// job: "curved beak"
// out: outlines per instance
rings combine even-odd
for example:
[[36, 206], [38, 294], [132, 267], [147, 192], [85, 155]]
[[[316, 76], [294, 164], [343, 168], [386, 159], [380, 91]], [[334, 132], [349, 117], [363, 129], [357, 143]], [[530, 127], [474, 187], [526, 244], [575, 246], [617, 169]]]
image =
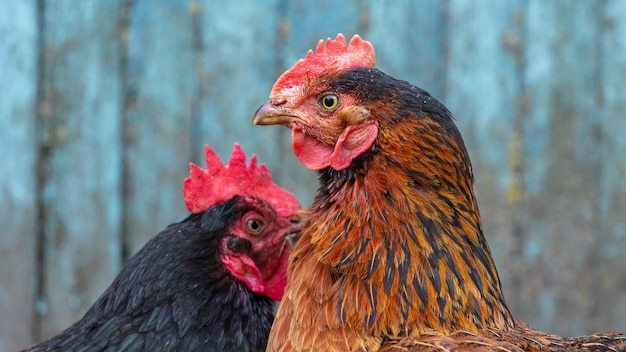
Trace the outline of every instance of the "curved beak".
[[276, 124], [288, 127], [291, 127], [292, 122], [295, 120], [302, 122], [304, 122], [300, 117], [296, 116], [288, 109], [282, 106], [278, 106], [274, 105], [271, 101], [268, 101], [264, 104], [256, 111], [252, 121], [253, 126], [256, 125], [276, 125]]

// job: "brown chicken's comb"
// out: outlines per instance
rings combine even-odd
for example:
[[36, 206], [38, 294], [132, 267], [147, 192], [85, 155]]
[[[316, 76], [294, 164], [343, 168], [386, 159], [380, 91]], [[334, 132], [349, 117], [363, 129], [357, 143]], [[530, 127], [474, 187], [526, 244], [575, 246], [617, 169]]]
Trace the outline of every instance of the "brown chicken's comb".
[[374, 67], [376, 59], [374, 48], [368, 41], [364, 41], [359, 35], [354, 35], [347, 45], [344, 35], [339, 33], [334, 40], [327, 38], [325, 45], [323, 40], [319, 41], [314, 54], [313, 50], [309, 50], [304, 58], [297, 61], [292, 68], [288, 70], [279, 77], [272, 89], [272, 96], [290, 88], [301, 85], [308, 80], [312, 80], [325, 70], [330, 68], [338, 70], [360, 67]]
[[235, 143], [228, 165], [224, 165], [217, 155], [209, 146], [205, 146], [206, 170], [190, 162], [190, 176], [184, 180], [183, 195], [187, 208], [193, 213], [200, 213], [217, 204], [231, 198], [236, 195], [245, 196], [253, 196], [268, 202], [281, 215], [290, 215], [300, 210], [300, 204], [294, 195], [272, 182], [272, 178], [266, 165], [257, 166], [256, 156], [252, 154], [249, 167], [246, 166], [246, 157], [239, 144]]

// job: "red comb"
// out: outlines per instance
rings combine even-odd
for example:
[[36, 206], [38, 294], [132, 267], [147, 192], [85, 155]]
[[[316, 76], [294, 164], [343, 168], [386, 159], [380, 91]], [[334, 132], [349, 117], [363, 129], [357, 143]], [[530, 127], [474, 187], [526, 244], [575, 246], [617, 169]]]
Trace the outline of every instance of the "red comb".
[[304, 58], [297, 61], [292, 68], [281, 75], [273, 86], [271, 96], [271, 100], [282, 91], [296, 86], [300, 86], [308, 80], [312, 80], [325, 70], [330, 68], [340, 70], [358, 67], [374, 67], [376, 58], [375, 52], [373, 46], [368, 41], [364, 41], [360, 36], [354, 35], [348, 45], [344, 36], [340, 32], [334, 40], [327, 38], [325, 47], [323, 39], [319, 41], [315, 51], [309, 50]]
[[297, 212], [300, 208], [300, 204], [294, 195], [272, 182], [271, 174], [265, 165], [257, 166], [256, 157], [252, 155], [249, 167], [246, 167], [246, 157], [239, 144], [235, 143], [228, 166], [224, 164], [209, 146], [205, 146], [206, 170], [190, 162], [190, 176], [184, 180], [183, 193], [185, 202], [188, 209], [193, 213], [200, 213], [221, 202], [230, 199], [236, 195], [251, 195], [270, 203], [275, 210], [281, 215], [290, 215]]

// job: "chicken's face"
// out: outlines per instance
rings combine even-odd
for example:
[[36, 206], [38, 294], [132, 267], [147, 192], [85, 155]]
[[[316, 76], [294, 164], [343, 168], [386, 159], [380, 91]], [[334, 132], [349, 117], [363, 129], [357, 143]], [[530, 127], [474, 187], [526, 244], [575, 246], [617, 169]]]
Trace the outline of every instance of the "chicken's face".
[[262, 125], [273, 124], [282, 124], [292, 129], [292, 147], [295, 154], [304, 165], [313, 170], [319, 170], [329, 166], [341, 171], [351, 165], [352, 160], [370, 148], [378, 135], [378, 124], [376, 120], [370, 117], [370, 112], [366, 107], [360, 106], [352, 96], [331, 90], [321, 89], [327, 87], [311, 82], [311, 87], [317, 87], [319, 92], [315, 91], [304, 95], [287, 100], [269, 101], [259, 108], [255, 115], [254, 123]]
[[304, 165], [313, 170], [319, 170], [330, 166], [338, 171], [349, 167], [354, 159], [369, 149], [378, 136], [378, 123], [371, 115], [371, 111], [352, 95], [344, 93], [331, 84], [334, 78], [343, 71], [358, 67], [373, 67], [375, 60], [375, 55], [371, 44], [356, 36], [347, 45], [344, 36], [339, 34], [334, 41], [329, 39], [325, 46], [322, 40], [318, 45], [315, 56], [311, 50], [305, 58], [299, 61], [288, 71], [280, 77], [274, 86], [269, 101], [258, 109], [253, 120], [253, 124], [266, 125], [279, 124], [292, 128], [292, 146], [295, 154]]
[[201, 213], [236, 196], [243, 197], [242, 212], [237, 214], [235, 222], [229, 227], [220, 244], [222, 262], [232, 275], [241, 281], [253, 292], [264, 295], [274, 300], [281, 300], [286, 282], [286, 270], [291, 249], [305, 223], [300, 216], [301, 207], [295, 196], [273, 183], [269, 171], [265, 165], [257, 166], [254, 154], [247, 167], [245, 155], [237, 143], [228, 164], [224, 165], [214, 151], [206, 147], [205, 154], [207, 170], [191, 163], [191, 172], [184, 184], [184, 197], [188, 209], [194, 213]]
[[252, 291], [266, 296], [277, 301], [282, 298], [286, 282], [286, 274], [291, 247], [302, 229], [305, 221], [296, 213], [282, 215], [278, 213], [267, 203], [253, 197], [245, 197], [244, 214], [233, 224], [228, 233], [221, 241], [221, 260], [232, 275], [241, 281]]

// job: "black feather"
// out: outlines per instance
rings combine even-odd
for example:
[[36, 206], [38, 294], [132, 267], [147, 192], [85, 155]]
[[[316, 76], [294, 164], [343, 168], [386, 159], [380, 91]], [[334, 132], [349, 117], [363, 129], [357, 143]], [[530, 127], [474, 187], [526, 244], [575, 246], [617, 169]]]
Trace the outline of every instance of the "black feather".
[[229, 236], [229, 227], [248, 210], [244, 198], [235, 197], [198, 214], [193, 214], [180, 223], [171, 225], [146, 244], [125, 266], [110, 286], [80, 320], [55, 337], [31, 348], [35, 351], [195, 351], [265, 351], [270, 328], [273, 320], [273, 301], [266, 297], [253, 293], [242, 283], [231, 275], [221, 262], [219, 250], [222, 236]]

